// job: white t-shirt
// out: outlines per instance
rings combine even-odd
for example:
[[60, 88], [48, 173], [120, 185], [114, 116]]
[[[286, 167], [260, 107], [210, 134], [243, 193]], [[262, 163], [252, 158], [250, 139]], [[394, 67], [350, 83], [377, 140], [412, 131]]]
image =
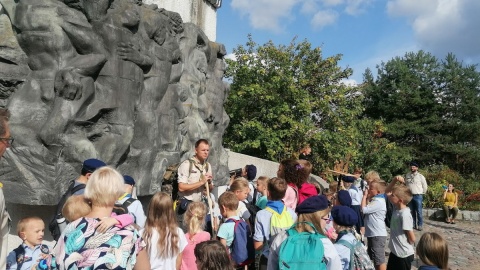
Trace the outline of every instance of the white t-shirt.
[[[148, 254], [152, 270], [176, 269], [176, 261], [178, 254], [172, 257], [166, 258], [161, 258], [157, 257], [158, 252], [156, 243], [158, 242], [159, 236], [157, 231], [153, 230], [152, 236], [150, 240], [151, 246], [149, 254]], [[184, 233], [180, 228], [177, 228], [177, 233], [179, 236], [178, 246], [180, 253], [184, 250], [188, 243], [188, 242]], [[143, 235], [144, 230], [140, 230], [140, 235]]]

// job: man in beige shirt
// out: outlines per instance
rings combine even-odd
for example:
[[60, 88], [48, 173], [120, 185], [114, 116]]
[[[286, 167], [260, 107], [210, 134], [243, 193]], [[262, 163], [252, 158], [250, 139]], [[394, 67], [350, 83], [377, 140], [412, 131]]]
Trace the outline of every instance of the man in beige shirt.
[[[0, 269], [6, 269], [7, 247], [7, 241], [9, 229], [10, 217], [6, 209], [6, 205], [5, 198], [3, 192], [2, 185], [0, 182]], [[11, 144], [13, 142], [13, 138], [10, 135], [10, 131], [8, 121], [10, 114], [8, 110], [0, 107], [0, 158], [2, 157], [6, 150]]]

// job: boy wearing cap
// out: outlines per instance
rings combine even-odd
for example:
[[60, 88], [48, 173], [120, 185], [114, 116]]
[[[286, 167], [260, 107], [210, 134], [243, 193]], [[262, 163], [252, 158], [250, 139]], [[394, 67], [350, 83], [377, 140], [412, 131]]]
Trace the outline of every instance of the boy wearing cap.
[[385, 199], [385, 182], [376, 180], [374, 180], [369, 183], [368, 188], [364, 192], [361, 205], [365, 223], [365, 237], [367, 237], [368, 247], [367, 251], [369, 256], [374, 263], [377, 270], [386, 270], [385, 251], [385, 245], [387, 237], [387, 232], [385, 224], [385, 217], [387, 211]]
[[407, 205], [412, 199], [412, 193], [410, 189], [404, 185], [396, 185], [397, 181], [403, 184], [404, 180], [402, 176], [396, 176], [385, 189], [389, 199], [395, 207], [395, 210], [393, 211], [390, 225], [390, 236], [389, 245], [390, 253], [387, 265], [387, 269], [392, 270], [410, 270], [414, 257], [414, 253], [415, 253], [413, 245], [415, 242], [415, 235], [413, 231], [413, 218]]
[[333, 219], [333, 225], [338, 235], [334, 245], [339, 255], [342, 266], [341, 270], [349, 270], [350, 268], [351, 249], [348, 247], [342, 244], [342, 242], [346, 242], [354, 246], [356, 245], [358, 241], [353, 232], [352, 228], [357, 223], [358, 219], [357, 215], [354, 210], [346, 206], [334, 206], [331, 211], [331, 215]]
[[83, 184], [83, 188], [79, 189], [75, 192], [74, 191], [73, 195], [80, 195], [84, 194], [84, 188], [91, 174], [97, 169], [106, 165], [103, 161], [96, 159], [88, 159], [83, 162], [83, 163], [81, 171], [81, 175], [74, 181], [74, 187], [76, 187]]
[[344, 185], [349, 194], [352, 200], [351, 206], [350, 206], [357, 214], [358, 220], [356, 225], [355, 223], [355, 228], [357, 232], [358, 233], [360, 233], [363, 237], [365, 229], [363, 219], [361, 212], [361, 207], [360, 207], [363, 195], [362, 191], [354, 185], [355, 180], [356, 182], [356, 177], [354, 176], [343, 176], [342, 179], [344, 183]]
[[146, 221], [146, 217], [141, 203], [139, 200], [132, 197], [132, 192], [135, 185], [135, 181], [132, 177], [128, 175], [124, 175], [124, 181], [125, 193], [117, 200], [117, 204], [120, 204], [127, 207], [129, 213], [133, 216], [135, 225], [136, 223], [140, 228], [144, 228], [145, 223]]
[[259, 197], [257, 192], [255, 192], [255, 188], [253, 184], [253, 182], [256, 178], [257, 170], [256, 166], [252, 164], [248, 165], [246, 165], [242, 170], [242, 174], [240, 175], [248, 180], [250, 190], [247, 198], [247, 202], [255, 204], [258, 198]]

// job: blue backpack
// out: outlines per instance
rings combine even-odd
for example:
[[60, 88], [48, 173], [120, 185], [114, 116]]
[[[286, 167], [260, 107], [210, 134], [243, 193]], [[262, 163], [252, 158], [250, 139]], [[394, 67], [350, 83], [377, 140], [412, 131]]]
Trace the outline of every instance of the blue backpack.
[[324, 258], [324, 248], [322, 240], [325, 236], [319, 233], [312, 223], [308, 222], [301, 222], [309, 225], [314, 231], [314, 233], [306, 232], [298, 233], [295, 227], [298, 223], [294, 224], [287, 232], [288, 236], [286, 240], [280, 245], [279, 260], [279, 269], [282, 270], [290, 269], [301, 270], [327, 270]]
[[242, 266], [249, 265], [255, 262], [255, 252], [251, 230], [247, 223], [243, 220], [227, 219], [225, 223], [235, 222], [234, 231], [234, 238], [230, 248], [232, 253], [230, 255], [232, 260], [236, 266]]

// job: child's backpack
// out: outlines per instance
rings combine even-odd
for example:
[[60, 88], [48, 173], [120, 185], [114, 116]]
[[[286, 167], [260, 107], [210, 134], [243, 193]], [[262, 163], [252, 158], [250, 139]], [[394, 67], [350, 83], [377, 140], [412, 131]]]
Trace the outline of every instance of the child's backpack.
[[290, 228], [294, 223], [293, 217], [290, 214], [287, 210], [287, 208], [285, 205], [281, 214], [279, 214], [274, 210], [268, 206], [264, 209], [266, 210], [272, 214], [272, 216], [270, 222], [270, 239], [273, 239], [273, 236], [277, 235], [279, 232], [284, 231]]
[[[46, 255], [48, 255], [44, 258], [40, 257], [36, 269], [45, 270], [53, 270], [57, 269], [56, 261], [54, 256], [50, 254], [50, 250], [48, 246], [43, 244], [41, 244], [40, 248], [41, 254]], [[26, 252], [22, 244], [21, 245], [14, 249], [15, 256], [17, 264], [17, 269], [20, 270], [25, 262], [32, 259], [25, 255]]]
[[291, 228], [287, 230], [288, 238], [281, 244], [279, 254], [279, 269], [282, 270], [288, 269], [303, 270], [320, 270], [327, 269], [324, 257], [324, 247], [321, 239], [326, 237], [319, 233], [311, 222], [304, 222], [313, 228], [315, 233], [305, 232], [298, 233], [294, 224]]
[[64, 219], [62, 214], [62, 210], [64, 205], [68, 198], [78, 191], [84, 189], [86, 185], [84, 184], [80, 184], [76, 186], [75, 185], [75, 181], [72, 181], [72, 182], [69, 186], [66, 191], [62, 196], [58, 204], [57, 205], [55, 212], [50, 222], [49, 223], [49, 230], [54, 240], [58, 241], [59, 238], [62, 232], [60, 228], [59, 224], [56, 219]]
[[340, 240], [335, 243], [337, 243], [343, 245], [350, 249], [350, 265], [349, 269], [352, 270], [374, 270], [375, 268], [373, 263], [368, 255], [368, 254], [364, 245], [359, 241], [354, 245], [349, 242], [345, 240]]
[[[118, 215], [127, 214], [129, 213], [128, 207], [137, 199], [130, 197], [122, 203], [116, 202], [115, 202], [113, 210], [114, 213]], [[134, 215], [132, 215], [134, 218], [134, 223], [136, 218]]]
[[386, 210], [385, 223], [388, 228], [390, 228], [390, 226], [392, 215], [394, 210], [394, 206], [390, 200], [388, 199], [386, 193], [385, 196]]
[[298, 204], [302, 203], [304, 200], [308, 198], [313, 196], [317, 196], [318, 194], [317, 188], [313, 184], [309, 183], [303, 183], [300, 188], [299, 188], [297, 193], [298, 197]]
[[252, 203], [247, 203], [242, 201], [241, 203], [244, 203], [246, 207], [249, 212], [250, 216], [248, 220], [252, 228], [252, 234], [254, 234], [255, 230], [255, 226], [254, 226], [257, 213], [257, 212], [261, 210], [260, 207], [256, 206], [254, 202], [252, 200]]
[[253, 240], [250, 228], [245, 221], [232, 219], [227, 219], [225, 223], [233, 222], [235, 223], [234, 230], [234, 238], [230, 247], [231, 251], [230, 255], [232, 260], [236, 266], [244, 266], [249, 265], [255, 262], [255, 251], [254, 247]]

